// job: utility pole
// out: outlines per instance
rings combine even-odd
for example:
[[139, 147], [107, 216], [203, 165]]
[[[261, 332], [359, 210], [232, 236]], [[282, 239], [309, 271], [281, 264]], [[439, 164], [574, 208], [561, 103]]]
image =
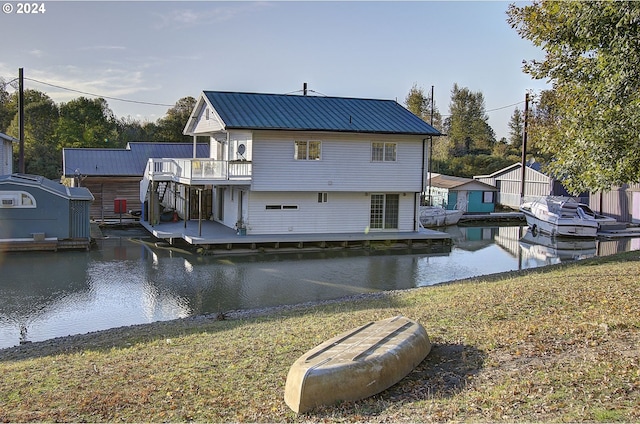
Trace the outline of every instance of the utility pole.
[[19, 68], [19, 103], [19, 111], [18, 109], [19, 121], [19, 172], [25, 174], [24, 149], [24, 91], [23, 72], [23, 68]]
[[529, 93], [527, 92], [525, 96], [524, 122], [523, 136], [522, 145], [522, 152], [521, 163], [522, 167], [521, 180], [521, 187], [520, 192], [521, 204], [524, 200], [525, 189], [526, 167], [526, 159], [528, 122], [529, 112]]
[[[431, 185], [432, 171], [432, 166], [433, 144], [433, 136], [429, 136], [429, 141], [428, 167], [428, 205], [433, 206], [431, 190], [432, 184]], [[433, 126], [434, 112], [434, 87], [432, 84], [431, 89], [431, 96], [430, 125]]]

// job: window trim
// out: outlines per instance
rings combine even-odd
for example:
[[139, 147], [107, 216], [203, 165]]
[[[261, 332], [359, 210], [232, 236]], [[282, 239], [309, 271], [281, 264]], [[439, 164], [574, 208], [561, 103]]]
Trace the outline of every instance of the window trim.
[[[371, 142], [371, 162], [397, 162], [398, 142], [383, 142], [377, 141], [375, 142]], [[393, 159], [388, 159], [392, 152]], [[374, 152], [379, 153], [374, 156]]]
[[[299, 161], [318, 161], [322, 160], [322, 141], [318, 140], [294, 140], [294, 147], [293, 156], [294, 160]], [[310, 158], [310, 152], [312, 148], [311, 145], [317, 145], [317, 157]], [[304, 153], [299, 151], [303, 142], [305, 146], [304, 157], [300, 157], [300, 153]]]

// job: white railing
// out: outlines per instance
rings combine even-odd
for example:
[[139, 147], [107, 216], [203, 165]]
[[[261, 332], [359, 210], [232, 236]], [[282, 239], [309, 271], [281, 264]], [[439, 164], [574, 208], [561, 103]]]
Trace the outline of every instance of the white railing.
[[252, 171], [252, 164], [248, 161], [227, 161], [203, 158], [191, 159], [181, 159], [177, 158], [167, 159], [152, 159], [148, 160], [146, 176], [151, 179], [172, 180], [177, 181], [184, 180], [193, 181], [191, 180], [204, 181], [211, 180], [212, 182], [224, 180], [247, 180], [251, 179]]

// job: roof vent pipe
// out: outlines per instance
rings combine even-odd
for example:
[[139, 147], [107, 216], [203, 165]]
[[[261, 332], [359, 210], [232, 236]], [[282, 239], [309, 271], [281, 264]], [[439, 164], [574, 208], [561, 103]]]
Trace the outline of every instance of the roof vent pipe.
[[307, 96], [307, 84], [305, 81], [303, 84], [303, 95], [306, 96]]

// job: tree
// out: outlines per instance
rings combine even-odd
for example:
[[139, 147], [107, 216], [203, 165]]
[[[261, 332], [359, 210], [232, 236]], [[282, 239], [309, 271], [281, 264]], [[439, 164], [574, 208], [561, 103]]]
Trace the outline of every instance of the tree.
[[196, 99], [192, 97], [184, 97], [177, 101], [175, 105], [167, 111], [165, 116], [157, 121], [154, 135], [153, 136], [156, 141], [190, 142], [193, 138], [182, 134], [183, 130], [186, 125], [196, 103]]
[[640, 131], [640, 59], [640, 2], [560, 2], [535, 0], [532, 4], [520, 7], [512, 4], [508, 9], [508, 22], [522, 38], [529, 40], [545, 52], [544, 61], [526, 61], [524, 71], [537, 79], [547, 79], [553, 84], [554, 92], [552, 127], [545, 127], [545, 151], [554, 157], [547, 169], [557, 178], [562, 178], [565, 185], [574, 193], [586, 190], [606, 190], [615, 185], [640, 181], [640, 149], [637, 144]]
[[7, 83], [0, 76], [0, 132], [6, 132], [9, 125], [15, 113], [17, 113], [17, 109], [12, 109], [10, 105], [10, 96], [6, 88]]
[[[419, 87], [415, 82], [405, 99], [405, 104], [407, 109], [426, 122], [431, 124], [435, 129], [442, 128], [442, 117], [434, 101], [432, 102], [431, 93], [425, 95], [423, 88]], [[432, 113], [432, 104], [433, 106], [433, 116]]]
[[104, 98], [91, 99], [80, 97], [60, 105], [60, 118], [55, 130], [55, 135], [60, 148], [67, 147], [122, 147], [116, 143], [118, 136], [116, 119]]
[[524, 127], [524, 113], [520, 111], [517, 107], [514, 111], [508, 124], [509, 130], [508, 144], [517, 149], [521, 149], [523, 137]]
[[[59, 116], [58, 107], [51, 98], [44, 93], [36, 90], [26, 89], [24, 93], [24, 153], [25, 173], [41, 175], [51, 179], [56, 179], [60, 177], [61, 165], [61, 153], [54, 138], [54, 132]], [[19, 138], [19, 126], [18, 117], [16, 112], [7, 130], [9, 134], [16, 138]], [[14, 92], [11, 97], [10, 104], [15, 105], [17, 111], [17, 101], [18, 93]], [[17, 145], [14, 154], [14, 158], [18, 158]]]
[[488, 117], [485, 111], [484, 97], [481, 92], [472, 92], [467, 88], [461, 88], [455, 83], [451, 92], [450, 115], [444, 122], [444, 129], [449, 139], [450, 147], [450, 154], [454, 156], [462, 156], [474, 153], [490, 153], [495, 141], [495, 136], [493, 130], [488, 123]]

